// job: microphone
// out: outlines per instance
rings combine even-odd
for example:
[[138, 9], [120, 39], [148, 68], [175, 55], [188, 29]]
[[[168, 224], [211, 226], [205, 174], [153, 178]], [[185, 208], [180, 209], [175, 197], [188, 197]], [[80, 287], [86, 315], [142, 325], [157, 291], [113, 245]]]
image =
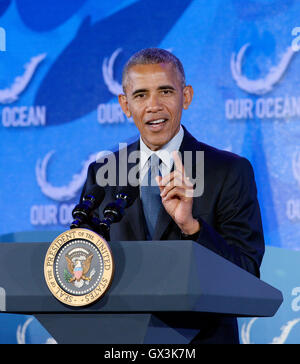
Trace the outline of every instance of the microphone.
[[72, 212], [73, 219], [75, 219], [70, 226], [71, 229], [78, 228], [83, 224], [87, 223], [93, 211], [98, 208], [104, 199], [105, 195], [105, 191], [104, 188], [97, 185], [93, 185], [84, 196], [82, 202], [75, 206]]
[[90, 220], [95, 230], [99, 230], [106, 240], [110, 240], [110, 228], [111, 224], [115, 223], [120, 222], [123, 217], [125, 213], [125, 209], [131, 206], [134, 202], [137, 196], [138, 192], [137, 188], [129, 187], [124, 187], [117, 192], [115, 196], [116, 200], [110, 203], [105, 207], [103, 211], [104, 219], [100, 220], [95, 217]]

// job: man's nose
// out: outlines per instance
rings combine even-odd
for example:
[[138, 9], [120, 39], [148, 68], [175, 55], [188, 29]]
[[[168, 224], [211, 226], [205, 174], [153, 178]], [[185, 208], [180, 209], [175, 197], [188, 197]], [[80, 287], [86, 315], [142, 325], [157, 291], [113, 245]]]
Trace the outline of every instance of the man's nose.
[[160, 101], [159, 95], [152, 94], [154, 95], [150, 95], [148, 99], [146, 111], [149, 112], [157, 112], [162, 110], [162, 105]]

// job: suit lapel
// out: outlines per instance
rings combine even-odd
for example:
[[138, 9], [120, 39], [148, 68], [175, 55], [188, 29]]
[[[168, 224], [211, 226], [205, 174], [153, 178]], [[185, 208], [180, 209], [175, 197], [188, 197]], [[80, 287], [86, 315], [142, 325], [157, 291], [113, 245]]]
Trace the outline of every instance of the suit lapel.
[[[132, 234], [133, 232], [132, 240], [146, 240], [145, 222], [140, 196], [139, 186], [134, 186], [136, 187], [131, 187], [136, 190], [134, 193], [137, 197], [132, 206], [131, 206], [126, 210], [125, 215], [123, 219], [123, 223], [131, 225]], [[138, 152], [140, 149], [140, 144], [139, 139], [138, 141], [130, 145], [127, 150], [127, 154], [126, 158], [127, 162], [127, 176], [132, 168], [136, 167], [136, 163], [140, 161], [129, 161], [129, 157], [130, 153], [134, 152]], [[122, 160], [125, 161], [125, 158]]]

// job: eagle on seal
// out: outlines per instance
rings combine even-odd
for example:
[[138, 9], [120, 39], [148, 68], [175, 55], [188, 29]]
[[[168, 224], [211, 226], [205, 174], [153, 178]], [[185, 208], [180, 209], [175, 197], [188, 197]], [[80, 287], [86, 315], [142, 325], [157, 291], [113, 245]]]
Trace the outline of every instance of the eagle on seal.
[[90, 254], [82, 263], [78, 258], [74, 263], [68, 256], [65, 256], [66, 260], [67, 260], [68, 268], [69, 271], [72, 276], [73, 277], [69, 279], [69, 283], [73, 283], [75, 281], [79, 282], [80, 280], [89, 281], [92, 279], [86, 276], [90, 269], [91, 263], [94, 254]]

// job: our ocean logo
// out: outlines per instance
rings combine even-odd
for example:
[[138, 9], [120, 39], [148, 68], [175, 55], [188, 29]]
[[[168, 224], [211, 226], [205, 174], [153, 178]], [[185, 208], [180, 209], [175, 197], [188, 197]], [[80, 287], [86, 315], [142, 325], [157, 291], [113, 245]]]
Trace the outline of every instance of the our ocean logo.
[[55, 151], [50, 151], [44, 158], [37, 161], [35, 171], [37, 183], [43, 194], [54, 201], [59, 202], [45, 205], [43, 204], [35, 204], [30, 207], [30, 221], [32, 226], [43, 226], [60, 225], [67, 226], [73, 221], [72, 214], [75, 204], [68, 202], [75, 198], [76, 198], [83, 186], [85, 181], [89, 165], [97, 159], [98, 154], [91, 154], [87, 160], [83, 162], [82, 168], [80, 172], [72, 176], [71, 180], [68, 184], [60, 186], [54, 186], [49, 182], [47, 174], [47, 168], [50, 160], [55, 153]]
[[270, 68], [268, 73], [260, 78], [256, 79], [249, 79], [243, 72], [243, 66], [247, 53], [252, 44], [246, 43], [237, 53], [232, 53], [230, 64], [231, 74], [237, 86], [243, 91], [257, 97], [248, 97], [232, 99], [227, 99], [225, 103], [225, 115], [228, 120], [274, 119], [283, 119], [287, 121], [291, 118], [300, 117], [300, 96], [290, 95], [266, 97], [267, 94], [271, 93], [282, 80], [298, 50], [294, 47], [290, 46], [284, 51], [279, 59], [278, 63]]
[[[102, 103], [98, 105], [97, 110], [97, 121], [101, 124], [112, 124], [118, 123], [133, 122], [133, 120], [127, 118], [123, 112], [119, 103], [117, 102], [110, 103]], [[118, 55], [122, 52], [122, 48], [117, 48], [109, 58], [105, 57], [102, 64], [102, 74], [104, 82], [108, 89], [112, 95], [117, 96], [123, 93], [122, 86], [115, 78], [114, 73], [114, 68], [116, 59]]]
[[[36, 106], [7, 106], [3, 107], [1, 113], [2, 125], [7, 128], [12, 127], [17, 128], [15, 127], [46, 126], [46, 106], [34, 105]], [[46, 54], [40, 54], [33, 57], [24, 66], [24, 70], [23, 74], [16, 77], [7, 88], [0, 89], [0, 104], [12, 104], [19, 100], [20, 96], [28, 87], [35, 74], [40, 63], [46, 58]]]

